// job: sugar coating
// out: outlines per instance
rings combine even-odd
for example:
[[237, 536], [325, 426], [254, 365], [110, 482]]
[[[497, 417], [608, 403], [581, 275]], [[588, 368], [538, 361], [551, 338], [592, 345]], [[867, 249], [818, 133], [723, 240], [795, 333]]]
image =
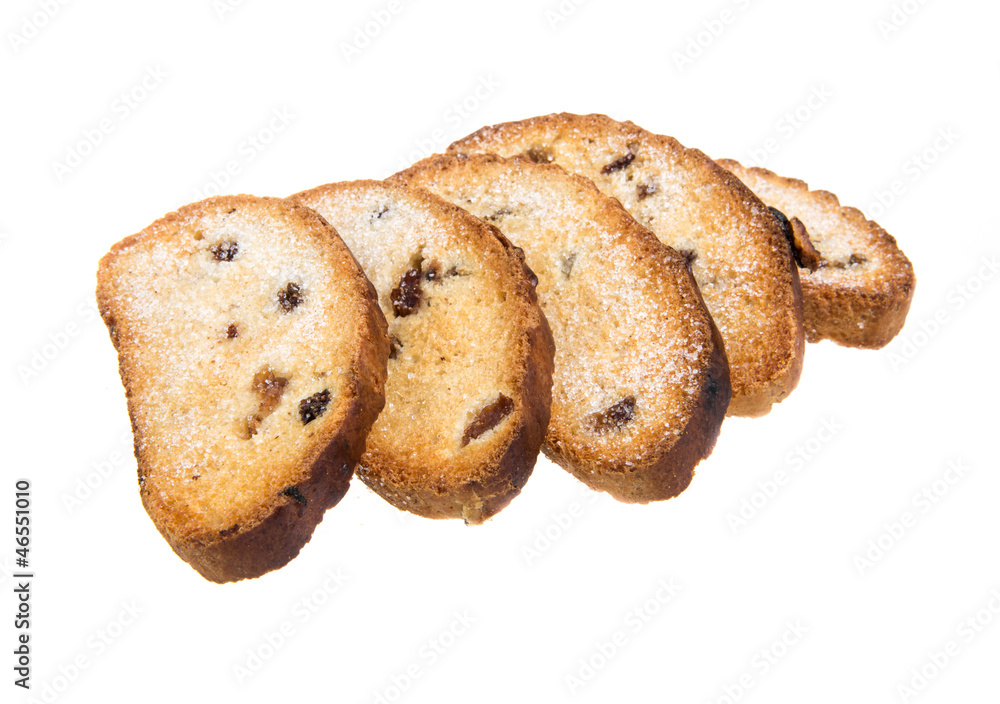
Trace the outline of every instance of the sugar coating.
[[[536, 165], [523, 158], [504, 160], [487, 157], [431, 159], [399, 175], [398, 180], [429, 189], [499, 228], [525, 252], [527, 263], [538, 278], [537, 293], [556, 342], [551, 423], [546, 441], [550, 450], [569, 457], [599, 460], [613, 458], [637, 465], [649, 462], [651, 454], [670, 446], [684, 430], [698, 400], [711, 351], [711, 327], [702, 305], [697, 301], [677, 258], [617, 205], [585, 181], [556, 167]], [[594, 431], [594, 417], [631, 395], [637, 398], [634, 418], [617, 431], [599, 433]]]
[[[298, 411], [299, 401], [327, 388], [333, 398], [325, 413], [327, 422], [336, 422], [347, 402], [344, 377], [358, 354], [357, 320], [362, 306], [359, 288], [348, 279], [353, 266], [345, 249], [339, 255], [324, 238], [335, 237], [322, 225], [303, 235], [303, 222], [274, 205], [253, 207], [244, 203], [230, 212], [229, 204], [190, 209], [154, 224], [121, 246], [111, 261], [103, 287], [115, 292], [109, 308], [123, 359], [132, 379], [130, 404], [146, 486], [180, 525], [220, 531], [251, 518], [263, 502], [303, 478], [308, 462], [289, 471], [277, 471], [288, 459], [316, 453], [315, 437], [324, 430], [322, 421], [303, 426]], [[259, 407], [260, 395], [252, 388], [254, 375], [268, 367], [289, 380], [275, 410], [263, 420], [252, 439], [246, 436], [246, 418]], [[300, 287], [304, 300], [288, 313], [278, 305], [278, 291], [292, 281]], [[231, 261], [217, 260], [210, 248], [235, 241], [239, 251]]]
[[[396, 468], [410, 468], [435, 490], [445, 495], [460, 477], [468, 480], [484, 469], [483, 457], [502, 449], [512, 438], [514, 414], [467, 445], [463, 444], [466, 429], [480, 411], [504, 394], [520, 405], [522, 377], [528, 352], [524, 336], [524, 301], [513, 291], [509, 257], [496, 238], [488, 235], [474, 218], [457, 216], [453, 208], [429, 195], [372, 181], [328, 185], [293, 197], [317, 211], [337, 229], [376, 288], [380, 305], [389, 325], [389, 336], [398, 349], [390, 361], [386, 389], [386, 405], [372, 429], [362, 467], [380, 464], [377, 455]], [[397, 316], [390, 297], [408, 270], [420, 270], [421, 303], [412, 314]], [[391, 484], [405, 484], [403, 477], [393, 476]], [[432, 270], [437, 274], [432, 280], [426, 277]], [[405, 495], [397, 503], [407, 504]]]
[[[732, 376], [734, 411], [757, 416], [794, 387], [801, 367], [801, 316], [793, 289], [794, 273], [790, 268], [788, 249], [764, 205], [699, 151], [686, 149], [671, 138], [650, 133], [630, 123], [619, 123], [602, 116], [555, 115], [486, 128], [450, 146], [449, 154], [495, 153], [505, 157], [524, 153], [543, 154], [552, 162], [593, 181], [601, 191], [618, 199], [638, 222], [650, 229], [664, 243], [681, 252], [694, 252], [692, 271], [707, 306], [724, 339]], [[612, 168], [627, 155], [634, 157], [624, 168]], [[750, 407], [740, 406], [745, 396]]]
[[[803, 278], [847, 288], [855, 288], [871, 292], [891, 292], [899, 288], [901, 279], [908, 277], [910, 267], [893, 239], [875, 223], [867, 220], [858, 210], [843, 208], [833, 194], [820, 191], [810, 191], [804, 182], [778, 177], [774, 174], [756, 169], [747, 169], [734, 162], [727, 161], [725, 166], [731, 170], [767, 204], [778, 209], [789, 217], [798, 217], [808, 232], [810, 241], [828, 264], [813, 271], [799, 268]], [[863, 255], [864, 262], [850, 263], [852, 255]]]

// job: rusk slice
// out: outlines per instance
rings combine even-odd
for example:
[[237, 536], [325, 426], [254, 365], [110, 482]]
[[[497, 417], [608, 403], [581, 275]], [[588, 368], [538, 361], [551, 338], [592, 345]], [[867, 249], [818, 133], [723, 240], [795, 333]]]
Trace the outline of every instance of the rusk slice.
[[629, 122], [618, 122], [602, 115], [555, 114], [485, 128], [449, 146], [449, 154], [495, 153], [504, 157], [522, 154], [536, 162], [553, 163], [592, 180], [601, 191], [618, 199], [633, 216], [663, 242], [687, 257], [705, 302], [723, 338], [730, 367], [733, 396], [728, 412], [732, 415], [760, 416], [794, 389], [801, 373], [804, 343], [800, 284], [788, 243], [768, 209], [742, 183], [699, 151], [685, 148], [672, 138], [650, 133]]
[[383, 405], [388, 347], [386, 325], [370, 284], [337, 233], [312, 210], [280, 199], [227, 195], [183, 207], [114, 246], [99, 264], [97, 294], [99, 308], [117, 352], [134, 433], [141, 499], [148, 514], [176, 553], [210, 581], [225, 582], [258, 576], [283, 565], [297, 555], [326, 511], [343, 497], [369, 431]]
[[546, 454], [589, 486], [627, 502], [646, 502], [674, 497], [690, 485], [695, 465], [712, 451], [732, 392], [723, 344], [683, 258], [639, 224], [615, 200], [602, 194], [591, 182], [553, 165], [536, 164], [524, 156], [505, 159], [490, 154], [470, 157], [437, 156], [424, 160], [390, 179], [428, 189], [499, 228], [525, 252], [527, 263], [537, 276], [539, 302], [552, 329], [556, 350], [551, 418], [544, 447]]
[[718, 160], [719, 164], [740, 178], [761, 200], [774, 209], [792, 244], [802, 283], [806, 336], [811, 342], [828, 339], [845, 346], [881, 349], [897, 334], [904, 324], [915, 288], [915, 278], [911, 263], [899, 248], [894, 238], [855, 208], [841, 206], [835, 194], [820, 190], [810, 191], [806, 182], [780, 176], [766, 169], [743, 166], [734, 160]]
[[428, 192], [373, 180], [325, 185], [291, 197], [315, 209], [337, 228], [374, 284], [389, 326], [391, 348], [385, 407], [370, 436], [357, 473], [365, 483], [394, 506], [429, 518], [463, 518], [468, 524], [480, 523], [502, 509], [520, 492], [531, 473], [549, 420], [554, 344], [521, 253], [494, 228]]

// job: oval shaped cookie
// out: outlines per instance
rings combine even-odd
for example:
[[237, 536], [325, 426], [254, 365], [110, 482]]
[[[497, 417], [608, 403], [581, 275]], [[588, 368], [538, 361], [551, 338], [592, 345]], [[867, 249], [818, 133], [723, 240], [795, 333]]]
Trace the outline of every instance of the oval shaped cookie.
[[605, 491], [621, 501], [642, 503], [674, 497], [690, 484], [696, 463], [711, 454], [731, 396], [728, 367], [721, 340], [683, 257], [659, 242], [651, 232], [637, 223], [615, 200], [600, 193], [592, 183], [557, 166], [537, 164], [523, 156], [505, 159], [490, 154], [467, 157], [432, 156], [390, 179], [430, 190], [499, 228], [525, 251], [526, 261], [538, 278], [538, 296], [556, 342], [552, 411], [544, 448], [547, 455], [593, 489]]
[[698, 150], [685, 148], [672, 138], [648, 132], [630, 122], [617, 122], [603, 115], [576, 115], [563, 113], [487, 127], [449, 146], [452, 154], [495, 153], [501, 156], [524, 155], [536, 162], [555, 163], [594, 182], [601, 191], [618, 199], [639, 223], [650, 229], [660, 240], [688, 258], [702, 295], [722, 336], [729, 361], [733, 394], [729, 415], [760, 416], [793, 390], [801, 374], [804, 340], [800, 283], [787, 241], [764, 204], [738, 180]]
[[805, 182], [780, 176], [766, 169], [743, 166], [732, 159], [717, 162], [742, 180], [764, 203], [778, 211], [777, 215], [792, 243], [802, 283], [806, 335], [809, 341], [828, 339], [845, 346], [878, 349], [888, 344], [904, 325], [915, 288], [913, 267], [892, 236], [856, 209], [842, 206], [836, 196], [828, 191], [810, 190]]
[[313, 211], [282, 199], [227, 195], [186, 206], [114, 246], [99, 264], [97, 304], [116, 348], [134, 434], [141, 498], [146, 511], [176, 553], [210, 581], [223, 582], [258, 576], [290, 561], [308, 540], [325, 512], [343, 497], [369, 431], [383, 405], [388, 347], [386, 325], [370, 283], [336, 232]]
[[291, 197], [313, 208], [337, 228], [375, 286], [380, 305], [388, 321], [391, 347], [385, 409], [374, 426], [358, 470], [360, 479], [394, 506], [430, 518], [463, 518], [467, 523], [478, 524], [506, 506], [520, 491], [532, 471], [549, 420], [553, 355], [552, 335], [538, 305], [530, 271], [524, 266], [523, 254], [494, 228], [426, 191], [372, 180], [324, 185]]

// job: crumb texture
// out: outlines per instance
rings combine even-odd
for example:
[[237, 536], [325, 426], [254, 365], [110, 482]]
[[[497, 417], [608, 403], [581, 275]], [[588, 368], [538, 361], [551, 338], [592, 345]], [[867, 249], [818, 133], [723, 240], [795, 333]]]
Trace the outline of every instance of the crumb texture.
[[[289, 486], [305, 485], [294, 492], [323, 494], [323, 503], [347, 489], [342, 467], [334, 474], [332, 464], [353, 464], [380, 405], [389, 343], [369, 285], [336, 232], [309, 210], [281, 200], [237, 196], [212, 199], [183, 208], [115, 246], [100, 264], [97, 301], [117, 347], [133, 425], [143, 501], [153, 520], [182, 557], [198, 562], [201, 548], [211, 550], [256, 532], [256, 541], [282, 542], [269, 529], [276, 511], [295, 497]], [[334, 440], [347, 443], [331, 455]]]
[[493, 153], [507, 157], [521, 154], [536, 162], [553, 163], [593, 181], [601, 191], [618, 199], [636, 220], [674, 250], [690, 253], [691, 269], [705, 302], [725, 342], [732, 377], [733, 399], [729, 413], [736, 415], [762, 415], [796, 386], [801, 370], [803, 346], [801, 291], [787, 242], [766, 207], [744, 185], [697, 150], [686, 149], [674, 139], [650, 133], [629, 122], [617, 122], [605, 116], [557, 114], [485, 128], [449, 146], [449, 154]]
[[[724, 354], [711, 320], [683, 258], [634, 220], [617, 202], [601, 193], [588, 181], [538, 159], [481, 155], [467, 157], [433, 156], [392, 178], [428, 189], [501, 229], [525, 254], [527, 264], [537, 277], [538, 300], [551, 326], [556, 347], [551, 419], [546, 436], [545, 452], [588, 484], [627, 500], [669, 498], [656, 493], [670, 474], [690, 476], [694, 463], [711, 452], [731, 390]], [[698, 436], [698, 450], [680, 460], [671, 454], [685, 435]], [[711, 405], [711, 420], [701, 424], [704, 405]], [[706, 389], [713, 384], [718, 392], [707, 402]]]
[[386, 407], [374, 426], [358, 476], [395, 506], [429, 517], [458, 517], [477, 523], [506, 505], [529, 476], [548, 418], [551, 388], [551, 337], [523, 263], [506, 238], [467, 213], [426, 192], [371, 180], [327, 185], [295, 195], [293, 199], [315, 209], [339, 231], [373, 283], [388, 324], [391, 345]]
[[739, 178], [770, 207], [777, 211], [776, 217], [784, 223], [798, 262], [803, 291], [806, 333], [810, 341], [829, 339], [844, 346], [878, 348], [887, 344], [903, 326], [916, 287], [912, 265], [891, 235], [856, 209], [842, 206], [835, 195], [826, 191], [810, 190], [805, 182], [780, 176], [768, 170], [755, 167], [748, 168], [733, 160], [719, 160], [720, 164]]

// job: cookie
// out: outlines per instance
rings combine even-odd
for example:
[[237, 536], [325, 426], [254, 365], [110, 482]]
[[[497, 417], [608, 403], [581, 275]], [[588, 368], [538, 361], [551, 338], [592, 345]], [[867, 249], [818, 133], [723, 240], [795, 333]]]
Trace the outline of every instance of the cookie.
[[207, 579], [220, 583], [258, 576], [289, 562], [309, 539], [326, 510], [343, 497], [372, 425], [382, 408], [389, 346], [385, 321], [370, 283], [334, 229], [309, 209], [280, 199], [227, 195], [183, 207], [115, 245], [99, 264], [97, 305], [116, 349], [133, 429], [141, 500], [148, 514], [174, 551]]

